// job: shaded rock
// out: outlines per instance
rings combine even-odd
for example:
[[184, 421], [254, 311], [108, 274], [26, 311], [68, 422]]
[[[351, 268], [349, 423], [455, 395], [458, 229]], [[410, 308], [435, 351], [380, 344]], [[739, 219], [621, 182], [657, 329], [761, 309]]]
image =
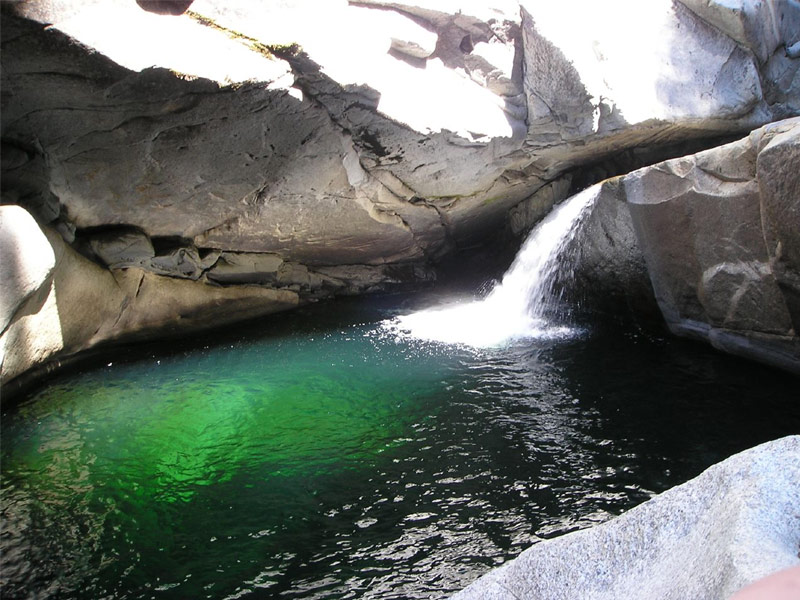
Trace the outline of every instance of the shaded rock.
[[508, 212], [509, 228], [513, 234], [518, 235], [529, 230], [552, 210], [553, 206], [567, 198], [571, 183], [571, 177], [567, 175], [552, 182], [542, 187], [532, 195], [515, 206]]
[[278, 282], [278, 273], [284, 261], [277, 255], [271, 254], [241, 253], [223, 252], [216, 263], [207, 274], [209, 280], [222, 284], [233, 284], [250, 283], [273, 284]]
[[758, 147], [757, 166], [757, 176], [761, 201], [761, 216], [763, 221], [764, 239], [770, 259], [770, 264], [778, 285], [782, 292], [790, 314], [795, 335], [800, 333], [800, 226], [800, 130], [800, 119], [784, 124], [777, 124], [755, 133], [752, 142]]
[[602, 182], [594, 186], [596, 198], [592, 205], [590, 213], [583, 222], [580, 231], [565, 252], [572, 257], [573, 267], [566, 282], [556, 284], [566, 288], [564, 293], [574, 303], [581, 305], [588, 302], [592, 308], [598, 308], [615, 313], [624, 312], [621, 308], [630, 307], [632, 314], [649, 315], [660, 315], [648, 274], [647, 265], [636, 235], [629, 206], [626, 201], [621, 177]]
[[44, 156], [32, 148], [6, 140], [2, 144], [2, 177], [0, 184], [5, 202], [18, 204], [34, 215], [38, 222], [45, 224], [53, 222], [60, 216], [61, 208], [58, 198], [52, 193], [49, 187], [50, 180], [49, 171]]
[[146, 269], [155, 273], [168, 276], [195, 280], [199, 279], [207, 269], [216, 263], [220, 254], [217, 250], [204, 253], [202, 257], [197, 248], [189, 246], [176, 248], [166, 254], [155, 256], [142, 266]]
[[0, 332], [4, 331], [23, 303], [46, 284], [55, 266], [55, 256], [46, 238], [32, 216], [21, 207], [12, 205], [0, 206], [0, 291]]
[[269, 314], [297, 306], [298, 302], [297, 294], [287, 290], [277, 290], [256, 286], [219, 287], [200, 282], [164, 277], [148, 272], [135, 269], [114, 272], [115, 278], [130, 300], [116, 324], [101, 332], [112, 339], [146, 339], [166, 333], [180, 333], [205, 329]]
[[118, 228], [114, 231], [108, 231], [91, 237], [89, 245], [94, 254], [106, 265], [111, 268], [121, 268], [131, 266], [140, 266], [148, 263], [155, 255], [155, 251], [149, 237], [138, 229]]
[[508, 563], [484, 576], [455, 596], [453, 600], [516, 600], [523, 597], [550, 600], [638, 598], [644, 600], [682, 600], [686, 598], [725, 599], [741, 588], [774, 572], [800, 564], [797, 553], [800, 537], [800, 437], [792, 436], [764, 444], [738, 454], [710, 468], [689, 482], [671, 489], [606, 523], [536, 544]]
[[179, 15], [184, 13], [191, 5], [194, 0], [136, 0], [137, 4], [146, 11], [164, 15]]
[[659, 307], [672, 332], [705, 340], [722, 349], [800, 372], [800, 345], [795, 324], [798, 293], [797, 230], [798, 196], [797, 166], [800, 162], [800, 120], [795, 119], [764, 127], [743, 140], [688, 157], [669, 161], [628, 174], [623, 182], [638, 242], [644, 255]]
[[[792, 55], [788, 49], [778, 48], [767, 64], [765, 70], [766, 74], [764, 88], [766, 97], [772, 108], [776, 120], [789, 118], [800, 114], [800, 54]], [[800, 42], [792, 47], [800, 50]]]

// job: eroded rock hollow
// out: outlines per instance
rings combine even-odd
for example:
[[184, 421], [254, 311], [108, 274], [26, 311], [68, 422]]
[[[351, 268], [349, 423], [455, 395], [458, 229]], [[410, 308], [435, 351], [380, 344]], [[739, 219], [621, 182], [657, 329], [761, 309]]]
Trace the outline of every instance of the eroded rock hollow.
[[[176, 11], [146, 10], [134, 0], [107, 0], [76, 3], [39, 1], [4, 4], [2, 19], [3, 296], [2, 377], [4, 384], [35, 367], [111, 341], [157, 336], [254, 317], [334, 295], [361, 293], [432, 280], [439, 260], [479, 244], [489, 247], [502, 235], [521, 235], [578, 186], [747, 135], [761, 126], [798, 115], [800, 7], [790, 1], [728, 3], [661, 0], [646, 2], [443, 2], [428, 6], [378, 0], [267, 3], [196, 0]], [[643, 258], [625, 272], [639, 291], [652, 289], [672, 331], [708, 338], [718, 347], [795, 369], [797, 358], [797, 137], [789, 126], [756, 134], [716, 158], [700, 154], [629, 175], [623, 184], [633, 233]], [[736, 231], [730, 244], [716, 245], [717, 229], [704, 228], [713, 219]], [[705, 203], [724, 189], [725, 203]], [[619, 276], [610, 266], [601, 279]]]

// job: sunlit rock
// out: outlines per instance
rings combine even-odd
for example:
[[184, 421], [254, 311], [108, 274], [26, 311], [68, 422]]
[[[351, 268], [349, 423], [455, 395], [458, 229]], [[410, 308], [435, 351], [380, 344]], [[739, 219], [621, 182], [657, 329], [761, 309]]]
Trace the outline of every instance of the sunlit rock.
[[[2, 268], [3, 284], [1, 296], [5, 315], [5, 304], [17, 299], [18, 308], [9, 305], [10, 323], [0, 335], [0, 347], [3, 351], [0, 381], [4, 384], [36, 366], [61, 359], [110, 341], [148, 338], [165, 334], [192, 331], [287, 309], [298, 304], [296, 292], [253, 286], [218, 287], [204, 282], [162, 276], [134, 267], [108, 270], [78, 254], [53, 230], [42, 231], [29, 216], [22, 218], [23, 208], [3, 205], [0, 209], [0, 242], [3, 252]], [[25, 253], [13, 252], [22, 249], [17, 243], [20, 233], [36, 247]], [[20, 294], [26, 290], [34, 290], [26, 296]]]
[[777, 571], [800, 565], [797, 549], [800, 544], [800, 518], [796, 509], [800, 501], [800, 437], [794, 436], [767, 443], [738, 454], [710, 468], [689, 482], [671, 489], [606, 523], [535, 544], [515, 559], [485, 576], [454, 596], [452, 600], [515, 600], [522, 597], [549, 600], [638, 598], [642, 600], [700, 598], [711, 600], [724, 600], [743, 587]]
[[55, 265], [55, 256], [46, 238], [32, 216], [21, 207], [12, 205], [0, 206], [0, 290], [0, 332], [4, 331], [22, 304], [45, 284], [50, 276]]

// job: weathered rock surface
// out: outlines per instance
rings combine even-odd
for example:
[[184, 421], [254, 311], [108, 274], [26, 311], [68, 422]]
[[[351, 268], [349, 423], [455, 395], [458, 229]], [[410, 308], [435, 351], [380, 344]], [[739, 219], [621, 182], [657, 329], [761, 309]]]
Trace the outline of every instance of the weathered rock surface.
[[597, 199], [569, 253], [575, 264], [572, 294], [595, 295], [594, 304], [627, 302], [637, 311], [659, 312], [675, 334], [708, 341], [718, 349], [800, 373], [800, 339], [798, 335], [800, 294], [800, 119], [795, 118], [767, 125], [739, 141], [641, 169], [596, 185]]
[[800, 158], [800, 119], [793, 119], [757, 129], [746, 139], [684, 158], [669, 161], [631, 173], [623, 179], [625, 196], [661, 312], [671, 330], [677, 334], [705, 339], [718, 348], [800, 372], [800, 338], [798, 332], [800, 309]]
[[[128, 1], [110, 0], [75, 6], [63, 2], [22, 4], [21, 13], [49, 22], [134, 70], [153, 64], [225, 82], [258, 79], [270, 84], [221, 89], [207, 80], [186, 81], [158, 69], [135, 74], [73, 49], [65, 52], [54, 31], [43, 38], [11, 21], [6, 26], [6, 87], [10, 92], [4, 136], [21, 143], [37, 138], [51, 166], [50, 188], [78, 229], [115, 223], [138, 226], [152, 236], [183, 236], [201, 247], [250, 252], [269, 252], [307, 264], [372, 264], [423, 260], [449, 250], [451, 241], [469, 243], [504, 220], [508, 211], [566, 169], [631, 147], [733, 131], [747, 131], [774, 118], [761, 79], [778, 95], [794, 96], [784, 68], [772, 81], [763, 70], [767, 57], [794, 43], [800, 11], [792, 2], [767, 2], [742, 10], [715, 1], [704, 8], [660, 0], [648, 3], [620, 2], [618, 7], [582, 3], [452, 2], [429, 8], [396, 1], [330, 2], [310, 8], [302, 1], [271, 4], [196, 0], [187, 14], [173, 18], [147, 13]], [[208, 47], [227, 65], [246, 64], [249, 71], [213, 72]], [[91, 25], [112, 15], [125, 23], [125, 32]], [[283, 60], [263, 48], [299, 43], [304, 52], [279, 52]], [[144, 48], [133, 40], [144, 32], [157, 43]], [[781, 27], [761, 24], [765, 13]], [[46, 56], [47, 76], [35, 65]]]
[[[142, 338], [201, 329], [284, 310], [298, 304], [298, 294], [288, 289], [278, 290], [253, 286], [219, 287], [203, 282], [160, 276], [136, 267], [108, 270], [78, 254], [53, 230], [41, 231], [27, 212], [16, 206], [1, 206], [0, 216], [3, 232], [3, 321], [9, 323], [0, 336], [0, 382], [5, 383], [35, 366], [80, 352], [106, 342]], [[16, 281], [25, 282], [16, 288], [21, 292], [11, 295], [5, 285]], [[35, 244], [35, 251], [18, 254], [29, 249], [26, 244]], [[8, 241], [21, 240], [17, 246], [8, 245]]]
[[661, 600], [695, 598], [724, 600], [743, 587], [776, 571], [800, 565], [800, 437], [792, 436], [761, 445], [736, 455], [710, 468], [693, 480], [665, 492], [612, 520], [594, 527], [535, 544], [514, 560], [491, 572], [454, 596], [454, 600], [517, 600], [522, 597], [543, 600], [614, 600], [625, 598]]
[[[603, 4], [449, 0], [432, 6], [382, 0], [267, 3], [197, 0], [180, 10], [148, 12], [131, 0], [45, 1], [4, 4], [2, 68], [3, 202], [20, 204], [105, 270], [136, 269], [181, 280], [297, 292], [300, 301], [385, 288], [400, 281], [429, 280], [432, 265], [457, 249], [483, 243], [502, 229], [524, 231], [567, 193], [571, 172], [582, 166], [634, 155], [643, 146], [659, 157], [660, 148], [749, 130], [800, 110], [797, 43], [800, 5], [784, 0], [727, 2], [619, 1]], [[784, 281], [792, 280], [791, 268], [775, 264]]]

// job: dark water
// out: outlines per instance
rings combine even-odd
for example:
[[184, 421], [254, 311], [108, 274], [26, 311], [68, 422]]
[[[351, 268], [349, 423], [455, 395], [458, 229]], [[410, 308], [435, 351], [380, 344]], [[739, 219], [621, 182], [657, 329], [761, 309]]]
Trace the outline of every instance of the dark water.
[[800, 430], [798, 379], [626, 324], [596, 322], [571, 337], [481, 351], [399, 339], [380, 322], [409, 307], [409, 299], [398, 296], [303, 310], [236, 332], [194, 340], [198, 349], [145, 350], [136, 358], [55, 380], [25, 400], [5, 407], [2, 420], [2, 598], [442, 598], [536, 541], [605, 520], [742, 449]]

